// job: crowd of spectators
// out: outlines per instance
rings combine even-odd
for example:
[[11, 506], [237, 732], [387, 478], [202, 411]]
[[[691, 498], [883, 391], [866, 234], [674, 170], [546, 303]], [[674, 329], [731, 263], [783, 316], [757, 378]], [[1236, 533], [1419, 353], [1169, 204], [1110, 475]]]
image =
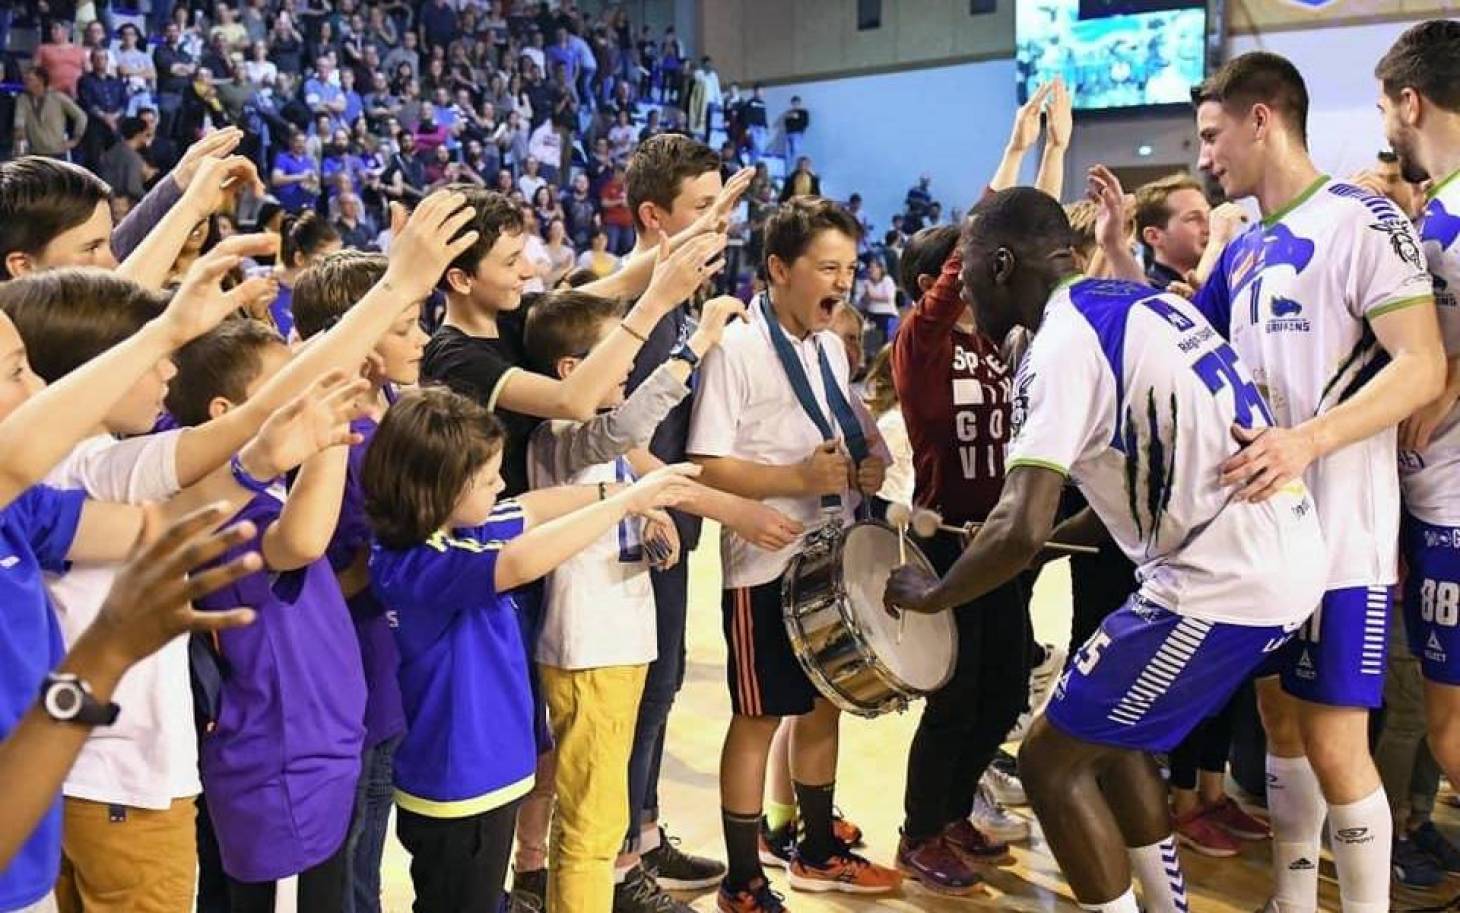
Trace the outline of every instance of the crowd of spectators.
[[[33, 25], [42, 41], [23, 68], [23, 90], [17, 98], [12, 151], [69, 158], [94, 170], [114, 188], [118, 217], [176, 162], [179, 152], [211, 130], [233, 125], [245, 131], [242, 151], [255, 161], [273, 201], [245, 201], [240, 217], [282, 218], [315, 210], [350, 248], [387, 250], [389, 202], [411, 203], [453, 181], [479, 184], [512, 195], [543, 243], [531, 245], [545, 286], [579, 269], [606, 275], [634, 242], [624, 185], [624, 166], [639, 142], [659, 132], [687, 132], [719, 149], [727, 175], [750, 163], [760, 170], [734, 227], [725, 287], [733, 289], [759, 254], [758, 228], [777, 202], [797, 193], [818, 193], [819, 180], [799, 152], [811, 117], [799, 98], [772, 120], [760, 87], [723, 89], [711, 59], [691, 57], [673, 29], [632, 23], [621, 5], [590, 13], [573, 2], [462, 2], [458, 0], [250, 0], [180, 3], [140, 12], [117, 0], [96, 5], [98, 18], [81, 23], [64, 3], [48, 2], [14, 14], [9, 26]], [[786, 163], [767, 168], [768, 154]]]

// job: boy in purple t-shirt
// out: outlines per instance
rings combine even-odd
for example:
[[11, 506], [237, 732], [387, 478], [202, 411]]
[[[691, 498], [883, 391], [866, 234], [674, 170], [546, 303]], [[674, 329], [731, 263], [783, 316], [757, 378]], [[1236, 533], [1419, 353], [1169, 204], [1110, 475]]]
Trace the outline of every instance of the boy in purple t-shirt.
[[[366, 413], [351, 425], [362, 440], [351, 446], [339, 520], [327, 554], [352, 615], [362, 658], [367, 691], [362, 769], [347, 846], [350, 885], [356, 913], [378, 913], [380, 906], [380, 868], [393, 800], [393, 758], [406, 726], [397, 674], [400, 661], [389, 612], [369, 587], [367, 564], [372, 536], [365, 510], [361, 474], [366, 451], [385, 412], [394, 397], [393, 384], [414, 385], [419, 381], [419, 367], [427, 337], [420, 324], [420, 303], [407, 307], [375, 345], [372, 355], [372, 386], [363, 405]], [[305, 341], [333, 326], [385, 273], [389, 262], [384, 255], [345, 250], [331, 255], [299, 276], [293, 301], [296, 330]]]
[[[346, 884], [345, 839], [351, 818], [364, 735], [365, 685], [360, 652], [345, 602], [325, 554], [338, 514], [349, 449], [334, 446], [305, 462], [287, 494], [281, 480], [253, 480], [254, 495], [232, 519], [253, 522], [258, 535], [221, 556], [224, 562], [246, 551], [259, 551], [265, 567], [199, 601], [200, 609], [248, 607], [257, 612], [255, 625], [220, 633], [215, 643], [223, 674], [216, 720], [201, 741], [200, 764], [209, 812], [219, 845], [233, 910], [273, 910], [277, 880], [299, 874], [299, 908], [310, 910], [342, 910]], [[197, 425], [237, 407], [287, 362], [290, 352], [271, 327], [253, 320], [232, 320], [177, 353], [178, 377], [168, 396], [168, 409], [183, 426]]]

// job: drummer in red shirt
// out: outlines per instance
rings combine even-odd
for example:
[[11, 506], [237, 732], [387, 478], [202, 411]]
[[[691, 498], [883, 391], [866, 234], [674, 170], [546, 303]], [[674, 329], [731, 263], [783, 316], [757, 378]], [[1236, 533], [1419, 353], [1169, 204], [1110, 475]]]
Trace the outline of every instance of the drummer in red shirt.
[[[955, 226], [921, 230], [909, 243], [902, 260], [904, 285], [912, 294], [923, 291], [894, 338], [892, 370], [913, 453], [916, 506], [934, 509], [951, 525], [982, 521], [997, 502], [1004, 480], [1004, 451], [1009, 435], [1011, 374], [1000, 359], [998, 345], [978, 331], [963, 295]], [[1007, 845], [993, 841], [970, 821], [979, 780], [1026, 704], [1029, 648], [1025, 593], [1017, 580], [953, 611], [959, 638], [954, 675], [944, 688], [928, 697], [909, 755], [904, 820], [898, 854], [898, 867], [934, 892], [968, 894], [980, 880], [973, 864], [1008, 861]], [[941, 532], [921, 545], [939, 573], [945, 573], [965, 548], [961, 536]]]

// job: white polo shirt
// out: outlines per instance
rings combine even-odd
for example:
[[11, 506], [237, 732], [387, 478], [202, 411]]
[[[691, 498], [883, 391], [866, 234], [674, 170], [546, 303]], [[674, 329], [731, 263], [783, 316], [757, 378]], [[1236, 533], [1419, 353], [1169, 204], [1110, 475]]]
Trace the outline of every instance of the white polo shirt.
[[[112, 698], [123, 710], [114, 725], [93, 729], [63, 785], [64, 796], [159, 811], [168, 808], [174, 799], [195, 796], [200, 790], [192, 693], [189, 679], [187, 637], [180, 636], [124, 673]], [[181, 429], [120, 441], [104, 434], [81, 441], [46, 477], [45, 484], [62, 489], [80, 489], [96, 500], [132, 504], [170, 499], [179, 489], [176, 473], [176, 449], [182, 433]], [[65, 644], [69, 648], [96, 617], [122, 564], [74, 564], [64, 575], [45, 575]]]
[[[707, 354], [702, 362], [686, 450], [692, 456], [729, 457], [771, 465], [789, 465], [801, 462], [823, 443], [822, 434], [799, 402], [775, 352], [758, 300], [748, 310], [750, 319], [727, 326], [721, 344]], [[817, 404], [834, 430], [838, 430], [828, 403], [817, 348], [826, 353], [836, 381], [855, 411], [875, 455], [888, 459], [869, 413], [850, 388], [848, 363], [842, 341], [828, 329], [799, 340], [786, 331], [786, 336], [801, 363]], [[747, 542], [727, 529], [721, 535], [723, 586], [729, 588], [756, 586], [778, 578], [801, 547], [800, 539], [780, 551], [766, 551]], [[851, 521], [860, 496], [853, 491], [843, 495], [841, 510], [828, 519], [817, 496], [768, 498], [763, 502], [802, 523], [809, 531], [832, 519], [844, 526]]]

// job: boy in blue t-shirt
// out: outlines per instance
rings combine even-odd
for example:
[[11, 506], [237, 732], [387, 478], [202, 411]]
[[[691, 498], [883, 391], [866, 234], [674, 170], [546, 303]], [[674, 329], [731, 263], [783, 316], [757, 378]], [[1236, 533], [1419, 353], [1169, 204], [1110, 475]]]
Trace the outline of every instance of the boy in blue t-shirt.
[[409, 729], [395, 757], [397, 834], [412, 857], [412, 875], [418, 907], [442, 912], [493, 909], [499, 903], [512, 843], [517, 805], [532, 787], [537, 756], [526, 654], [510, 591], [537, 580], [632, 514], [668, 520], [657, 508], [684, 502], [695, 490], [690, 467], [667, 467], [630, 486], [604, 483], [534, 491], [500, 503], [503, 433], [500, 425], [482, 405], [443, 388], [429, 387], [405, 394], [387, 412], [366, 455], [363, 476], [367, 510], [376, 532], [369, 570], [375, 594], [398, 617], [399, 678]]

